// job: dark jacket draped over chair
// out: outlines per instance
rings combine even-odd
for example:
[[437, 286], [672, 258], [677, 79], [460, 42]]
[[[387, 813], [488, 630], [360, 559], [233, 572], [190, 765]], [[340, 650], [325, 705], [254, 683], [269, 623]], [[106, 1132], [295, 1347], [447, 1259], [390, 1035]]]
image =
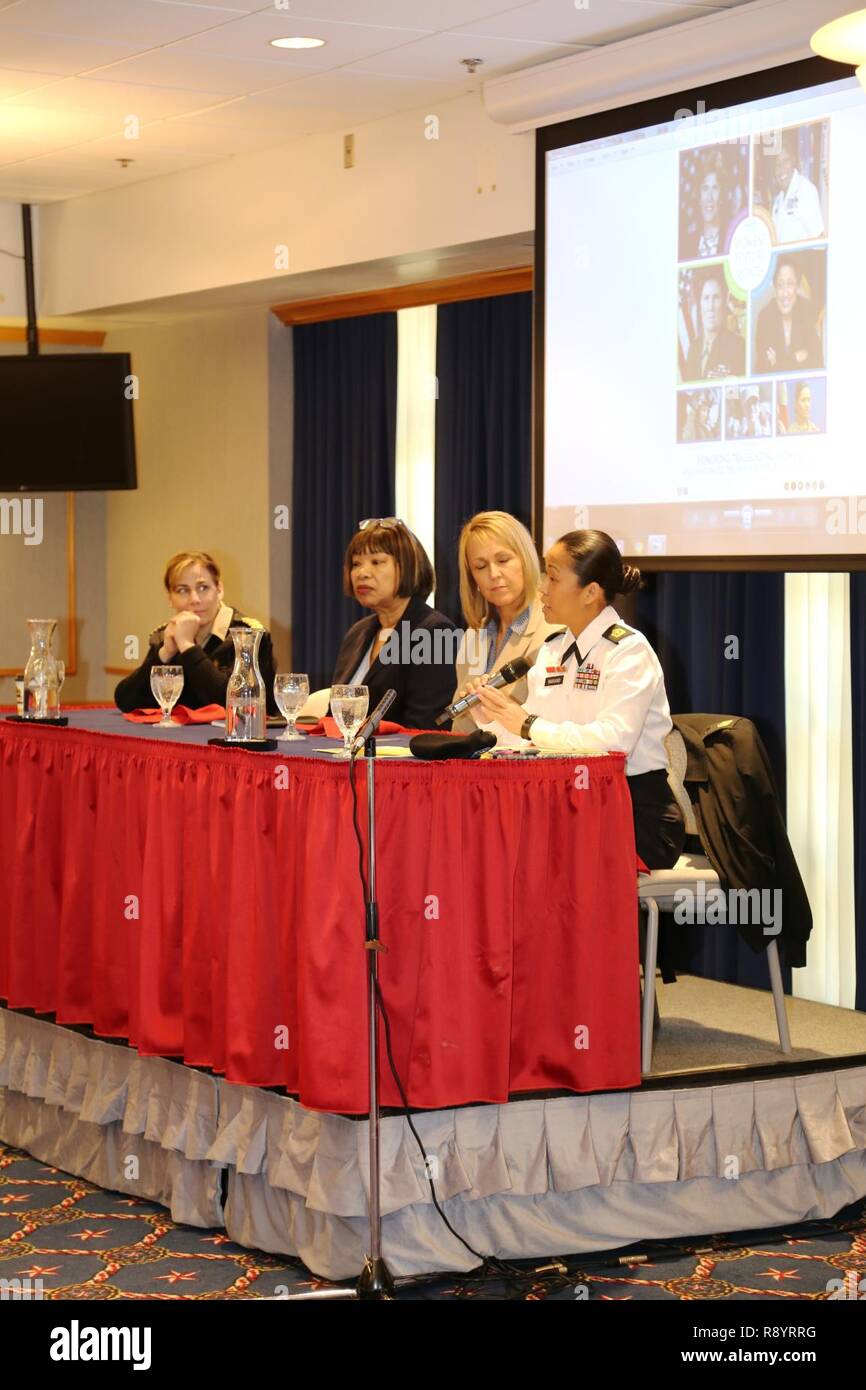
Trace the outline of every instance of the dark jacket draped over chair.
[[[703, 849], [725, 889], [781, 889], [781, 939], [787, 964], [794, 969], [806, 965], [806, 945], [812, 929], [812, 916], [806, 892], [788, 837], [783, 812], [766, 749], [754, 724], [748, 718], [708, 714], [673, 715], [673, 723], [683, 737], [688, 754], [685, 785], [693, 807]], [[739, 924], [740, 935], [756, 953], [766, 949], [771, 939], [759, 925]]]

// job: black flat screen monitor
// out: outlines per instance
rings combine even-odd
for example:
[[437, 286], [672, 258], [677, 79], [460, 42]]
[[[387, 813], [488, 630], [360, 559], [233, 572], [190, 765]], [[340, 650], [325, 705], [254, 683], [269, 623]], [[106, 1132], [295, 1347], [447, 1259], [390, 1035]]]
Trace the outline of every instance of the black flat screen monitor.
[[35, 356], [0, 356], [0, 440], [0, 493], [134, 489], [137, 485], [132, 403], [134, 387], [129, 353], [66, 353]]

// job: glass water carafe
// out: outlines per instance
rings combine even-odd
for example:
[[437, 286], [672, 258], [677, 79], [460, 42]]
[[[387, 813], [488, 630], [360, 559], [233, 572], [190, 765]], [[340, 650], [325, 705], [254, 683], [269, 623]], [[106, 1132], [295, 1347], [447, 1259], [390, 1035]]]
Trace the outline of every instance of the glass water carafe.
[[226, 702], [226, 740], [231, 741], [265, 740], [266, 735], [266, 693], [258, 662], [258, 650], [264, 631], [234, 626], [228, 630], [235, 647], [235, 664], [228, 682]]
[[52, 640], [57, 624], [57, 619], [27, 619], [31, 644], [30, 652], [24, 672], [23, 711], [25, 717], [36, 720], [57, 718], [59, 703], [58, 697], [60, 682], [57, 662], [51, 649]]

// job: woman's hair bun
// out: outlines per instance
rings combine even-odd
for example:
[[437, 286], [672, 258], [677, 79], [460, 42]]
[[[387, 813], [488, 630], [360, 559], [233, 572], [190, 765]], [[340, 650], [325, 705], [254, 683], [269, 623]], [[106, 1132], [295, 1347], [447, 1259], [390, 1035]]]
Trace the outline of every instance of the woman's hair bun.
[[622, 564], [622, 582], [619, 592], [623, 594], [627, 594], [636, 590], [639, 586], [641, 582], [641, 572], [637, 567], [624, 563]]

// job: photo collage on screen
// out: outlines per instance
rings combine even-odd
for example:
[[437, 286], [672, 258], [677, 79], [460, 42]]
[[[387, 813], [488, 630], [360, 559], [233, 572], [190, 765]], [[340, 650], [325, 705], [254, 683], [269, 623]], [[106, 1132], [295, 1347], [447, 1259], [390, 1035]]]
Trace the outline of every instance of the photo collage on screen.
[[827, 285], [830, 119], [822, 119], [684, 150], [679, 153], [678, 344], [676, 438], [678, 443], [738, 442], [800, 434], [823, 434], [827, 427]]

